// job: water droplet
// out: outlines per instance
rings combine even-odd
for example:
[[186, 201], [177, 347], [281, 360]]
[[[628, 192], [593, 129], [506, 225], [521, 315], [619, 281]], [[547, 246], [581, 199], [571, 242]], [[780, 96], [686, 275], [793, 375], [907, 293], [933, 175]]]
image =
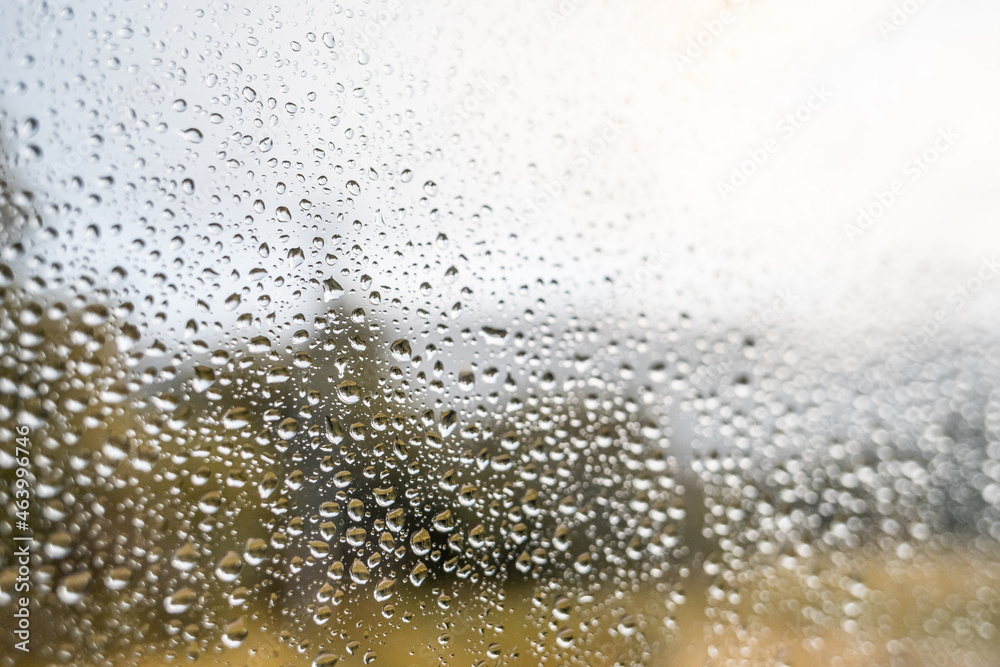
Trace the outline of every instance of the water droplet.
[[223, 423], [225, 427], [230, 430], [236, 430], [246, 427], [250, 422], [250, 411], [244, 407], [237, 407], [229, 410], [223, 417]]
[[203, 141], [204, 137], [203, 133], [199, 130], [195, 128], [190, 128], [182, 131], [182, 136], [188, 141], [192, 143], [200, 143]]
[[324, 301], [328, 302], [336, 299], [343, 295], [345, 291], [337, 281], [332, 278], [328, 278], [323, 281], [324, 293]]

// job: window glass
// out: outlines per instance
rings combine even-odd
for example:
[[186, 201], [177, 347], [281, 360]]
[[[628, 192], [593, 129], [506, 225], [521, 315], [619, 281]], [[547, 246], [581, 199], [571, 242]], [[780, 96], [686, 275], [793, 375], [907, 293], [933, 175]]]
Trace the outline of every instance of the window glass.
[[232, 665], [993, 665], [1000, 654], [1000, 392], [995, 116], [999, 8], [988, 2], [680, 2], [393, 0], [334, 2], [8, 2], [0, 6], [0, 517], [0, 665]]

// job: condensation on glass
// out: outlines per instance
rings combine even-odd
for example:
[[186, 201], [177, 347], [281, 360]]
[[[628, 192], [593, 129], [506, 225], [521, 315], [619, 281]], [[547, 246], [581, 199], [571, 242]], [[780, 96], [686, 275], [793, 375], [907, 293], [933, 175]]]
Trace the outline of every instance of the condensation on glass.
[[[195, 661], [232, 665], [699, 665], [704, 664], [987, 665], [1000, 656], [1000, 360], [994, 311], [945, 300], [946, 319], [882, 295], [911, 325], [880, 327], [849, 314], [816, 325], [833, 281], [783, 251], [767, 216], [799, 199], [759, 210], [762, 240], [742, 226], [729, 237], [713, 174], [703, 193], [691, 184], [699, 155], [727, 138], [688, 133], [695, 110], [679, 89], [692, 66], [707, 76], [730, 50], [720, 33], [689, 54], [684, 37], [721, 12], [605, 3], [350, 2], [308, 3], [40, 3], [12, 0], [0, 7], [0, 239], [0, 444], [2, 665], [157, 665]], [[787, 136], [780, 124], [756, 135], [774, 161], [795, 158], [791, 141], [809, 141], [809, 125]], [[807, 86], [777, 106], [834, 114]], [[746, 4], [736, 2], [724, 29], [736, 33]], [[764, 173], [732, 195], [751, 201]]]

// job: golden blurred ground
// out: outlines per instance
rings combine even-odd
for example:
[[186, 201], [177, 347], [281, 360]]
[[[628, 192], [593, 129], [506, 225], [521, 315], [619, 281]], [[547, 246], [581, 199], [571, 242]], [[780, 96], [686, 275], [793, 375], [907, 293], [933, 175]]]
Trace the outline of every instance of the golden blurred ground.
[[[236, 649], [217, 648], [203, 653], [196, 662], [235, 667], [295, 666], [311, 664], [326, 631], [337, 625], [347, 636], [336, 644], [344, 648], [352, 639], [359, 642], [354, 656], [333, 648], [342, 665], [364, 664], [364, 657], [371, 649], [377, 665], [540, 665], [629, 665], [642, 658], [646, 664], [678, 667], [724, 664], [807, 666], [811, 665], [936, 667], [940, 665], [1000, 665], [1000, 557], [974, 550], [935, 549], [917, 550], [906, 559], [883, 557], [872, 551], [816, 557], [803, 562], [762, 563], [743, 572], [737, 585], [719, 587], [722, 580], [691, 582], [673, 620], [677, 624], [671, 633], [662, 628], [663, 595], [646, 591], [616, 597], [613, 590], [595, 594], [595, 602], [577, 608], [557, 629], [572, 627], [577, 637], [569, 648], [554, 641], [555, 632], [536, 620], [545, 611], [532, 604], [530, 587], [506, 590], [503, 611], [492, 610], [485, 619], [472, 611], [484, 605], [466, 604], [465, 611], [442, 612], [434, 603], [407, 622], [382, 618], [374, 602], [369, 610], [357, 605], [312, 634], [312, 646], [301, 652], [282, 640], [280, 614], [246, 610], [248, 639]], [[652, 650], [645, 657], [635, 653], [642, 642], [624, 634], [617, 622], [623, 613], [632, 614]], [[189, 662], [183, 655], [168, 660], [163, 652], [151, 652], [139, 661], [121, 656], [117, 664], [153, 667]], [[503, 626], [503, 633], [482, 632], [486, 623]], [[530, 648], [541, 639], [546, 651], [541, 657]], [[488, 657], [488, 645], [496, 641], [499, 657]], [[709, 606], [704, 601], [722, 596], [724, 601]]]

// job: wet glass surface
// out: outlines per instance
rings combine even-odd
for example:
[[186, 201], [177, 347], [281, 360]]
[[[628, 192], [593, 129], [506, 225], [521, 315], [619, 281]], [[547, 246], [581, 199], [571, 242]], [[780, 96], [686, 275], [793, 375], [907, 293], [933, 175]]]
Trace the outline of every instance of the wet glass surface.
[[995, 126], [998, 10], [989, 3], [846, 2], [828, 8], [784, 1], [723, 3], [415, 1], [303, 3], [8, 3], [0, 4], [0, 411], [0, 611], [4, 616], [0, 665], [612, 665], [995, 665], [1000, 651], [1000, 370]]

